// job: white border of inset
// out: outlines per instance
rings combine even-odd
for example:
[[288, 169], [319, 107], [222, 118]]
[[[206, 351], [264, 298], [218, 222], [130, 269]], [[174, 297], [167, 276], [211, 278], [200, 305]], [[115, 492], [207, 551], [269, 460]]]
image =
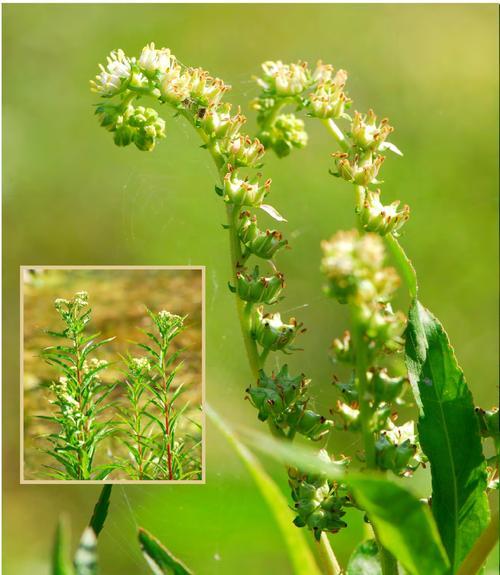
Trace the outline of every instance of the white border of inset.
[[[133, 266], [117, 265], [108, 266], [100, 265], [84, 265], [80, 266], [64, 265], [23, 265], [19, 267], [20, 279], [20, 355], [20, 420], [19, 424], [20, 434], [20, 483], [31, 485], [39, 484], [50, 485], [61, 485], [124, 484], [181, 485], [185, 484], [192, 485], [204, 485], [206, 481], [206, 415], [205, 411], [206, 399], [206, 276], [206, 266], [198, 265]], [[24, 479], [24, 472], [24, 337], [24, 270], [48, 270], [50, 269], [61, 270], [184, 270], [194, 270], [201, 271], [202, 285], [201, 315], [202, 319], [202, 351], [201, 355], [202, 381], [202, 432], [201, 479], [193, 480], [88, 480], [52, 480]]]

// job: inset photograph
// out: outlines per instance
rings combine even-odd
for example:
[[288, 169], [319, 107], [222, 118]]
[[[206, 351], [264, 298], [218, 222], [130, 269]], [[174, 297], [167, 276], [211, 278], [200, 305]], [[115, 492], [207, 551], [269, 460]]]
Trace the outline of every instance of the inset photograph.
[[163, 267], [146, 268], [98, 267], [23, 267], [21, 271], [21, 386], [21, 482], [37, 483], [54, 482], [177, 482], [204, 483], [204, 267], [179, 268]]

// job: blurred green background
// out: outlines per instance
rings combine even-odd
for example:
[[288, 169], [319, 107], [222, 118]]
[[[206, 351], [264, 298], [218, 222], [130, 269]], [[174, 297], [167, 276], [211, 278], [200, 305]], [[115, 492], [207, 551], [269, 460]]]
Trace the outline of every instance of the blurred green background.
[[[57, 517], [62, 510], [70, 515], [76, 538], [88, 518], [98, 487], [18, 485], [19, 421], [19, 264], [203, 264], [207, 266], [207, 398], [228, 421], [258, 427], [253, 409], [243, 399], [249, 376], [232, 297], [225, 285], [229, 275], [227, 239], [222, 229], [223, 206], [213, 191], [215, 171], [190, 127], [167, 112], [167, 139], [151, 154], [116, 148], [94, 117], [88, 82], [111, 49], [121, 47], [132, 56], [149, 40], [170, 47], [183, 63], [204, 67], [234, 86], [228, 100], [246, 106], [258, 91], [251, 79], [265, 59], [321, 59], [349, 71], [349, 93], [360, 111], [372, 107], [396, 127], [393, 140], [405, 153], [404, 158], [390, 158], [383, 167], [383, 197], [410, 203], [413, 213], [402, 240], [419, 273], [422, 299], [446, 325], [477, 402], [488, 408], [497, 400], [497, 306], [498, 8], [492, 5], [3, 5], [4, 233], [4, 490], [4, 572], [18, 575], [48, 573], [49, 550]], [[216, 430], [208, 427], [208, 485], [198, 486], [117, 488], [101, 543], [102, 571], [105, 575], [146, 573], [135, 544], [130, 543], [138, 523], [161, 538], [199, 574], [291, 573], [277, 526], [247, 474]], [[278, 257], [289, 287], [280, 309], [297, 315], [309, 328], [301, 343], [305, 351], [294, 355], [290, 364], [311, 376], [324, 408], [333, 404], [328, 343], [347, 327], [345, 311], [322, 295], [318, 243], [338, 229], [353, 227], [351, 187], [327, 175], [334, 144], [319, 123], [309, 122], [310, 146], [288, 159], [266, 158], [265, 175], [273, 178], [271, 201], [289, 220], [285, 231], [294, 248]], [[334, 538], [334, 546], [343, 561], [362, 532], [361, 517], [354, 515], [351, 529]], [[336, 434], [333, 449], [348, 453], [357, 448], [350, 436]], [[413, 484], [425, 494], [428, 478], [421, 473]], [[269, 462], [271, 472], [283, 486], [284, 472]], [[256, 129], [253, 116], [247, 125], [250, 132]]]

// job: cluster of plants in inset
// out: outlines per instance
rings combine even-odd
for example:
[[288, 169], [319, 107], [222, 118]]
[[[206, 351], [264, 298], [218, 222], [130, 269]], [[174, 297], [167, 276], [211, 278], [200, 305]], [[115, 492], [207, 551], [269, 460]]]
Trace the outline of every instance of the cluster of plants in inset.
[[[411, 211], [395, 202], [384, 205], [378, 187], [386, 152], [403, 155], [389, 139], [393, 130], [386, 119], [379, 120], [373, 111], [351, 113], [352, 101], [346, 93], [347, 73], [320, 62], [313, 69], [305, 63], [265, 62], [258, 83], [262, 91], [253, 103], [259, 126], [258, 138], [242, 133], [246, 118], [223, 99], [230, 87], [204, 70], [183, 65], [168, 50], [146, 45], [139, 58], [127, 57], [121, 49], [112, 53], [91, 87], [107, 101], [96, 108], [101, 125], [113, 134], [116, 145], [134, 144], [141, 150], [150, 152], [165, 134], [165, 123], [156, 110], [136, 103], [147, 96], [160, 104], [167, 104], [194, 127], [218, 169], [219, 180], [214, 187], [226, 209], [232, 277], [229, 287], [235, 295], [244, 344], [254, 381], [245, 391], [260, 420], [268, 424], [272, 437], [256, 436], [254, 446], [286, 462], [295, 526], [311, 532], [322, 560], [321, 566], [289, 546], [297, 573], [370, 574], [472, 575], [480, 570], [495, 542], [499, 514], [489, 508], [488, 493], [498, 488], [498, 409], [477, 409], [442, 324], [419, 302], [416, 272], [398, 239]], [[284, 275], [277, 269], [276, 258], [287, 243], [280, 230], [261, 228], [257, 217], [266, 214], [281, 223], [286, 220], [267, 201], [272, 182], [260, 175], [266, 149], [283, 158], [308, 144], [308, 135], [299, 114], [321, 121], [340, 148], [333, 153], [332, 175], [352, 185], [356, 229], [337, 232], [322, 244], [326, 294], [350, 310], [350, 328], [335, 338], [332, 347], [336, 393], [329, 413], [319, 413], [314, 404], [314, 386], [305, 374], [291, 372], [285, 362], [273, 372], [267, 366], [270, 355], [292, 353], [304, 326], [294, 318], [285, 320], [272, 308], [283, 299]], [[348, 527], [344, 517], [348, 507], [358, 509], [371, 527], [371, 536], [355, 549], [347, 566], [340, 566], [334, 554], [335, 538], [327, 536]], [[331, 433], [358, 434], [363, 448], [352, 462], [324, 448]], [[398, 478], [409, 478], [421, 464], [430, 467], [433, 493], [422, 502]], [[393, 300], [403, 279], [410, 300], [409, 313], [393, 309]], [[301, 436], [303, 444], [322, 444], [312, 458], [291, 442]], [[270, 490], [268, 481], [258, 483], [264, 494]]]
[[[87, 292], [77, 292], [72, 299], [55, 299], [55, 308], [60, 317], [62, 329], [46, 331], [54, 340], [54, 344], [42, 350], [41, 356], [51, 367], [55, 377], [48, 387], [51, 407], [49, 415], [34, 415], [49, 423], [50, 432], [38, 438], [49, 447], [43, 449], [52, 461], [39, 470], [38, 478], [66, 480], [102, 480], [111, 479], [146, 480], [185, 480], [201, 478], [201, 462], [196, 454], [201, 442], [201, 427], [193, 421], [200, 433], [196, 436], [178, 432], [179, 425], [190, 403], [177, 407], [185, 386], [176, 377], [182, 366], [182, 349], [172, 350], [172, 341], [185, 329], [185, 318], [163, 310], [156, 312], [146, 309], [149, 319], [149, 329], [139, 328], [145, 340], [136, 343], [133, 350], [111, 362], [100, 358], [104, 348], [116, 338], [100, 339], [100, 333], [92, 333], [92, 315]], [[106, 373], [110, 368], [121, 375], [111, 384]]]

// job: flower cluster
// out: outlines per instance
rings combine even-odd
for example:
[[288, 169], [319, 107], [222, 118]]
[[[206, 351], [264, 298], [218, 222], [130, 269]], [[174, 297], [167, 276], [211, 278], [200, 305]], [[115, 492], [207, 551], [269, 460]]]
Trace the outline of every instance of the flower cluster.
[[260, 130], [259, 137], [267, 147], [272, 148], [279, 157], [287, 156], [294, 148], [303, 148], [307, 143], [308, 138], [304, 126], [304, 122], [296, 117], [293, 113], [284, 114], [279, 111], [287, 105], [295, 106], [297, 110], [304, 110], [311, 116], [323, 119], [348, 117], [346, 112], [351, 102], [344, 91], [347, 75], [342, 69], [335, 72], [332, 66], [318, 62], [315, 69], [311, 70], [306, 62], [286, 64], [280, 61], [267, 61], [262, 66], [262, 76], [255, 79], [263, 92], [253, 102], [253, 108], [257, 111]]
[[259, 420], [264, 421], [271, 420], [274, 426], [284, 431], [289, 436], [296, 433], [303, 435], [313, 440], [318, 440], [328, 433], [333, 426], [333, 422], [308, 408], [310, 401], [308, 390], [310, 382], [303, 374], [292, 378], [289, 374], [286, 363], [278, 373], [268, 376], [264, 371], [260, 370], [257, 385], [246, 390], [250, 401], [257, 410]]
[[[414, 458], [417, 452], [416, 439], [405, 433], [410, 427], [406, 424], [401, 428], [395, 428], [393, 421], [397, 416], [395, 406], [404, 404], [403, 397], [407, 388], [405, 376], [390, 376], [387, 367], [380, 367], [377, 363], [380, 357], [402, 349], [405, 318], [402, 313], [392, 311], [391, 300], [399, 284], [399, 277], [394, 269], [385, 266], [385, 249], [381, 237], [374, 233], [362, 233], [354, 230], [347, 232], [338, 232], [328, 241], [322, 242], [323, 256], [321, 268], [327, 279], [326, 293], [340, 302], [349, 303], [356, 328], [361, 334], [361, 339], [357, 344], [365, 347], [366, 359], [371, 367], [363, 375], [363, 390], [360, 396], [359, 372], [346, 382], [338, 380], [334, 382], [343, 397], [337, 403], [336, 413], [345, 429], [351, 431], [360, 431], [363, 424], [375, 438], [375, 464], [382, 469], [389, 469], [399, 475], [409, 475], [418, 463]], [[357, 366], [357, 353], [361, 353], [353, 344], [350, 332], [345, 332], [342, 338], [333, 340], [334, 359], [339, 362]], [[367, 406], [367, 411], [363, 416], [360, 406], [361, 401]]]
[[82, 332], [89, 321], [90, 317], [87, 309], [88, 305], [88, 294], [84, 291], [79, 291], [70, 299], [58, 298], [54, 300], [54, 305], [61, 318], [66, 325], [64, 333], [69, 337], [73, 337]]
[[330, 240], [321, 242], [323, 257], [321, 263], [321, 269], [328, 281], [326, 288], [327, 293], [342, 303], [354, 301], [359, 304], [365, 302], [388, 302], [399, 285], [399, 279], [394, 268], [384, 267], [385, 253], [383, 243], [376, 234], [369, 233], [361, 235], [355, 230], [337, 232]]
[[[388, 150], [402, 156], [399, 149], [387, 140], [394, 130], [385, 118], [379, 121], [371, 108], [366, 115], [356, 111], [351, 119], [347, 111], [352, 103], [345, 91], [347, 73], [342, 69], [335, 71], [333, 66], [319, 62], [313, 70], [304, 62], [286, 64], [280, 61], [270, 62], [262, 64], [263, 75], [255, 80], [263, 92], [253, 101], [253, 107], [258, 113], [257, 119], [260, 127], [259, 137], [266, 146], [272, 148], [279, 157], [286, 156], [295, 148], [302, 148], [308, 143], [303, 121], [291, 113], [285, 115], [281, 110], [287, 106], [294, 106], [297, 111], [305, 111], [308, 116], [315, 117], [323, 121], [341, 144], [342, 150], [334, 153], [335, 168], [331, 173], [361, 188], [358, 192], [357, 210], [364, 230], [384, 235], [390, 233], [395, 235], [409, 218], [408, 205], [398, 212], [399, 201], [386, 206], [381, 203], [379, 191], [367, 190], [370, 186], [380, 183], [379, 173], [386, 156], [382, 154]], [[340, 119], [346, 120], [351, 124], [345, 136], [335, 122]]]
[[[307, 527], [313, 531], [315, 539], [319, 541], [323, 531], [333, 533], [348, 526], [342, 518], [345, 514], [345, 508], [353, 505], [346, 486], [341, 483], [330, 481], [322, 474], [305, 473], [293, 467], [289, 470], [289, 484], [291, 488], [296, 516], [294, 524], [299, 527]], [[321, 449], [318, 456], [321, 461], [328, 463], [333, 462], [325, 449]], [[347, 466], [350, 461], [345, 458], [334, 462], [338, 465]]]
[[[226, 204], [230, 220], [227, 227], [231, 235], [236, 259], [233, 263], [233, 283], [230, 287], [249, 310], [252, 345], [261, 347], [264, 355], [271, 351], [288, 350], [300, 327], [293, 319], [287, 324], [282, 322], [279, 314], [268, 314], [255, 310], [255, 305], [276, 303], [284, 286], [283, 277], [276, 269], [273, 259], [276, 253], [288, 244], [279, 231], [259, 228], [256, 217], [249, 210], [262, 209], [272, 217], [280, 221], [285, 221], [273, 207], [265, 203], [270, 192], [271, 180], [263, 178], [257, 171], [262, 166], [266, 145], [281, 150], [282, 156], [291, 148], [303, 147], [307, 140], [303, 122], [291, 114], [277, 114], [268, 134], [261, 139], [250, 137], [241, 130], [247, 121], [239, 108], [234, 109], [222, 98], [231, 87], [201, 68], [192, 68], [179, 63], [175, 56], [166, 48], [159, 49], [153, 43], [146, 45], [138, 58], [129, 57], [120, 50], [111, 53], [106, 68], [102, 67], [99, 75], [91, 84], [94, 91], [107, 100], [96, 108], [102, 126], [113, 134], [116, 145], [125, 146], [133, 142], [140, 150], [152, 151], [157, 141], [165, 136], [165, 123], [154, 109], [136, 105], [136, 100], [146, 97], [171, 106], [176, 114], [185, 117], [201, 136], [203, 147], [209, 151], [216, 164], [221, 180], [215, 189]], [[266, 67], [266, 85], [280, 96], [299, 94], [308, 86], [327, 81], [336, 82], [328, 67], [320, 67], [313, 75], [303, 63], [286, 67], [280, 63], [269, 62]], [[273, 273], [261, 273], [257, 266], [248, 274], [244, 265], [251, 256], [269, 261]]]

